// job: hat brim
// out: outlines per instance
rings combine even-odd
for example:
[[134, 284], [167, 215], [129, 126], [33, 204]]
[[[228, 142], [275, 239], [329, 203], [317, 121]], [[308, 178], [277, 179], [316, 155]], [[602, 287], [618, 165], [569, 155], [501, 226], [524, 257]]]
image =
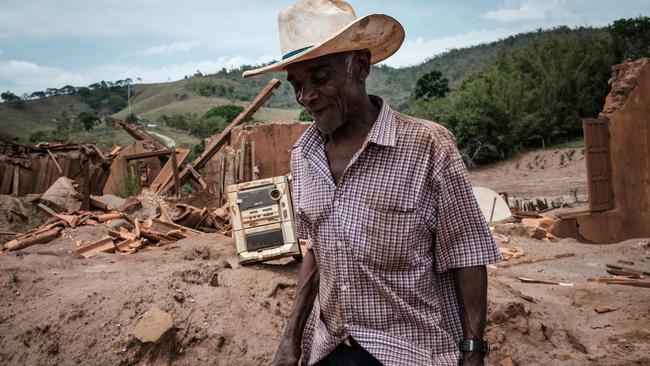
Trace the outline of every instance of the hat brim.
[[371, 53], [371, 63], [374, 64], [382, 61], [393, 55], [401, 46], [405, 37], [404, 27], [395, 19], [385, 14], [371, 14], [358, 19], [351, 23], [329, 39], [289, 58], [263, 67], [243, 72], [244, 78], [266, 73], [286, 71], [287, 65], [331, 54], [342, 52], [368, 49]]

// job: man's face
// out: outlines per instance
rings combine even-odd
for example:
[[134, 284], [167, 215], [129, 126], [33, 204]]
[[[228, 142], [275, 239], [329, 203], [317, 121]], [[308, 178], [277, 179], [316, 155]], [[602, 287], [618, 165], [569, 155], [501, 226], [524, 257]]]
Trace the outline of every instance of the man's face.
[[290, 65], [287, 69], [287, 80], [292, 84], [298, 103], [304, 106], [313, 117], [316, 125], [322, 133], [331, 133], [341, 126], [350, 115], [350, 111], [354, 109], [354, 105], [360, 98], [360, 93], [365, 94], [364, 84], [359, 77], [360, 66], [358, 56], [353, 52], [332, 54]]

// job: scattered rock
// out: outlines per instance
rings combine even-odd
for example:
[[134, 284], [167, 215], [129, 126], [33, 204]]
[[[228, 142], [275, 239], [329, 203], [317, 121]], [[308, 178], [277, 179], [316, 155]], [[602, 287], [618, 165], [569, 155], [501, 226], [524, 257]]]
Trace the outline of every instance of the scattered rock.
[[175, 293], [173, 296], [174, 300], [182, 304], [185, 300], [185, 298], [183, 294], [181, 293]]
[[527, 229], [522, 225], [518, 223], [508, 223], [495, 226], [494, 231], [499, 234], [506, 236], [524, 236], [528, 235]]
[[144, 343], [151, 342], [157, 342], [161, 340], [165, 334], [173, 328], [173, 320], [172, 316], [156, 307], [153, 307], [145, 313], [143, 317], [136, 326], [133, 334], [137, 339]]
[[214, 272], [211, 277], [209, 281], [209, 285], [213, 287], [215, 287], [219, 286], [218, 273], [216, 272]]
[[618, 310], [618, 307], [612, 306], [613, 305], [601, 304], [597, 304], [595, 305], [594, 306], [594, 311], [599, 314], [607, 313], [610, 312]]
[[64, 212], [70, 212], [78, 210], [81, 206], [81, 202], [74, 197], [74, 194], [77, 193], [74, 187], [75, 183], [70, 179], [66, 177], [61, 177], [52, 184], [42, 196], [41, 200], [45, 201], [56, 208], [55, 211]]

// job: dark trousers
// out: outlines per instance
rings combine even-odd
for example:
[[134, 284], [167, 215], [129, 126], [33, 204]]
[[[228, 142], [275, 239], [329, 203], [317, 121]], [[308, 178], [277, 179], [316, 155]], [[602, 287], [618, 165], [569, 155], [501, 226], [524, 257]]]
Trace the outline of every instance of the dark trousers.
[[382, 364], [362, 347], [350, 337], [349, 339], [351, 344], [350, 347], [344, 343], [339, 344], [330, 354], [316, 364], [316, 366], [382, 366]]

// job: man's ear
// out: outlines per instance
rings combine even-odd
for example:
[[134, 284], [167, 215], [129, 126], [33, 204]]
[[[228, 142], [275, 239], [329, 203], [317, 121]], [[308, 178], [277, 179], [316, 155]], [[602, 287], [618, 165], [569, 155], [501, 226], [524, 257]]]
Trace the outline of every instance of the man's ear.
[[357, 62], [359, 69], [359, 81], [364, 83], [369, 75], [371, 66], [371, 52], [365, 48], [365, 50], [355, 51], [357, 52], [356, 56]]

